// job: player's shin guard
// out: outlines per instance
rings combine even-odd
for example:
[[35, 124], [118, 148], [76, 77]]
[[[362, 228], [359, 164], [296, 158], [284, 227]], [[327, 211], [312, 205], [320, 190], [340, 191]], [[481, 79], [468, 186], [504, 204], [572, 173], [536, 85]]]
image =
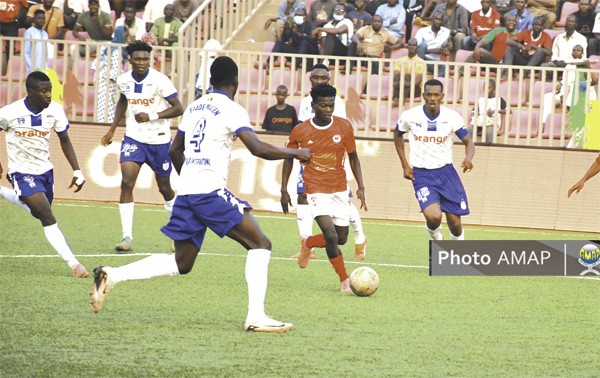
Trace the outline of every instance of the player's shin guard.
[[297, 221], [300, 237], [307, 237], [312, 235], [312, 229], [313, 221], [312, 212], [309, 205], [303, 204], [297, 204]]
[[338, 275], [341, 282], [347, 279], [348, 275], [345, 266], [343, 256], [340, 252], [340, 255], [333, 258], [329, 258], [329, 260], [335, 271]]
[[429, 229], [427, 226], [428, 225], [425, 225], [426, 229], [432, 240], [443, 240], [443, 236], [441, 233], [441, 225], [437, 228], [434, 230]]
[[255, 319], [265, 316], [264, 304], [268, 282], [268, 268], [270, 260], [271, 251], [264, 249], [252, 249], [248, 251], [245, 269], [245, 274], [248, 290], [248, 319]]
[[464, 230], [462, 230], [461, 234], [458, 236], [453, 235], [451, 231], [450, 233], [450, 236], [451, 240], [464, 240]]
[[355, 244], [361, 244], [365, 242], [365, 236], [363, 230], [362, 221], [360, 217], [359, 212], [356, 206], [352, 203], [350, 203], [349, 220], [352, 228], [354, 232], [354, 236]]
[[57, 223], [54, 224], [49, 226], [43, 227], [45, 235], [48, 241], [51, 245], [69, 266], [71, 268], [80, 263], [74, 255]]
[[129, 238], [133, 239], [132, 233], [134, 212], [134, 202], [129, 203], [119, 203], [119, 209], [122, 227], [123, 234], [123, 238], [129, 237]]
[[115, 283], [131, 280], [139, 280], [165, 276], [172, 276], [179, 275], [179, 270], [175, 258], [175, 254], [154, 254], [145, 258], [120, 267], [112, 268], [106, 267], [104, 268], [110, 276], [111, 280]]

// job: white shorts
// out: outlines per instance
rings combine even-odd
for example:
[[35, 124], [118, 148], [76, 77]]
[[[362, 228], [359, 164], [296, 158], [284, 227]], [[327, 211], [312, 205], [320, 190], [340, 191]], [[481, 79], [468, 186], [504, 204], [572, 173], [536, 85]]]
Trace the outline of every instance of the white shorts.
[[349, 226], [349, 191], [342, 191], [344, 192], [328, 193], [329, 194], [319, 193], [307, 194], [307, 199], [311, 209], [313, 219], [319, 216], [327, 215], [332, 217], [334, 225], [342, 227]]

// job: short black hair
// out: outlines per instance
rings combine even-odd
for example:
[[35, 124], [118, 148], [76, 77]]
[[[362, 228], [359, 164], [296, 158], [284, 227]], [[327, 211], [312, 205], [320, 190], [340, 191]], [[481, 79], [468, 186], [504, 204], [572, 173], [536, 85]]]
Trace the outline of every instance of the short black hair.
[[46, 12], [42, 9], [37, 9], [34, 13], [34, 17], [35, 17], [39, 14], [43, 14], [45, 17]]
[[236, 63], [230, 57], [226, 56], [218, 56], [213, 62], [210, 68], [210, 84], [214, 87], [220, 87], [230, 85], [237, 79], [238, 75], [238, 67]]
[[440, 81], [436, 79], [430, 79], [425, 83], [423, 88], [426, 90], [428, 86], [440, 86], [443, 93], [443, 83]]
[[148, 44], [145, 42], [139, 41], [135, 41], [127, 45], [126, 50], [129, 56], [132, 56], [134, 52], [139, 51], [145, 51], [149, 53], [152, 51], [152, 47]]
[[317, 102], [319, 98], [328, 97], [333, 97], [335, 98], [337, 93], [336, 88], [328, 84], [320, 84], [314, 87], [313, 87], [310, 93], [310, 94], [312, 98], [312, 102]]
[[33, 71], [27, 76], [25, 84], [27, 89], [36, 89], [38, 86], [40, 82], [50, 82], [50, 78], [44, 73], [40, 71]]

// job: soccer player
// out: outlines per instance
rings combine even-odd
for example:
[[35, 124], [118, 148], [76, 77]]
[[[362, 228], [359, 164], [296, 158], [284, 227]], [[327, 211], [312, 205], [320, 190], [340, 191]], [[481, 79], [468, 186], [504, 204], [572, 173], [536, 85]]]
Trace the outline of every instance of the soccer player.
[[[394, 138], [395, 147], [401, 162], [404, 178], [411, 180], [422, 212], [426, 220], [427, 231], [433, 240], [442, 240], [441, 228], [442, 212], [445, 213], [451, 239], [464, 240], [464, 233], [461, 222], [461, 216], [470, 214], [465, 190], [452, 162], [453, 133], [464, 143], [466, 156], [461, 165], [463, 172], [470, 172], [473, 167], [472, 160], [475, 152], [475, 148], [462, 118], [458, 112], [441, 105], [444, 96], [443, 85], [439, 80], [431, 79], [425, 83], [423, 96], [425, 104], [404, 112], [397, 123]], [[409, 131], [410, 149], [410, 164], [406, 158], [403, 136]]]
[[[73, 177], [69, 189], [75, 187], [75, 192], [79, 192], [86, 183], [68, 133], [69, 123], [61, 105], [52, 101], [52, 87], [49, 77], [42, 72], [34, 71], [27, 76], [26, 83], [27, 96], [0, 109], [0, 129], [7, 133], [6, 138], [8, 157], [8, 175], [14, 189], [13, 193], [3, 186], [0, 191], [3, 197], [27, 210], [42, 223], [46, 239], [69, 266], [75, 278], [87, 278], [90, 274], [74, 255], [57, 223], [51, 208], [54, 193], [53, 188], [54, 183], [53, 166], [49, 159], [49, 140], [51, 131], [55, 131], [59, 137], [62, 150], [73, 171]], [[3, 170], [0, 164], [0, 178]]]
[[[301, 167], [299, 174], [297, 185], [297, 220], [300, 236], [301, 238], [312, 235], [312, 228], [313, 220], [307, 200], [302, 177], [303, 168]], [[362, 223], [359, 212], [354, 204], [350, 201], [350, 224], [354, 230], [355, 250], [354, 260], [364, 260], [366, 253], [367, 238], [364, 233]], [[320, 84], [330, 84], [330, 73], [328, 67], [322, 64], [316, 64], [313, 68], [309, 77], [312, 88]], [[315, 114], [312, 104], [312, 99], [311, 95], [307, 95], [301, 100], [298, 120], [301, 122], [311, 119]], [[335, 106], [333, 115], [342, 118], [347, 118], [345, 104], [341, 97], [336, 93], [335, 100]], [[316, 254], [311, 250], [310, 259], [316, 259]], [[314, 247], [325, 247], [325, 244]], [[299, 258], [298, 254], [291, 258]]]
[[569, 198], [573, 192], [578, 193], [583, 189], [585, 182], [593, 177], [600, 172], [600, 153], [588, 170], [582, 178], [569, 189], [568, 194]]
[[168, 153], [171, 140], [170, 123], [169, 119], [181, 116], [183, 108], [178, 98], [177, 90], [167, 76], [150, 67], [150, 54], [153, 48], [144, 42], [136, 41], [126, 47], [132, 70], [117, 77], [117, 85], [121, 93], [117, 105], [114, 119], [109, 130], [101, 139], [101, 145], [106, 146], [111, 143], [116, 128], [127, 111], [126, 129], [121, 148], [120, 162], [122, 176], [119, 209], [122, 227], [122, 241], [115, 246], [116, 253], [125, 253], [133, 251], [133, 226], [134, 206], [133, 189], [143, 163], [150, 166], [154, 172], [159, 191], [163, 197], [165, 208], [170, 215], [176, 197], [170, 183], [172, 163]]
[[176, 254], [155, 254], [127, 265], [116, 268], [100, 266], [93, 270], [95, 280], [90, 297], [93, 311], [100, 311], [107, 294], [115, 284], [129, 280], [186, 274], [191, 271], [198, 253], [202, 246], [207, 227], [221, 237], [227, 236], [241, 244], [248, 251], [245, 272], [248, 289], [248, 313], [244, 326], [245, 331], [264, 332], [284, 332], [292, 328], [292, 324], [275, 320], [265, 315], [264, 304], [268, 280], [267, 276], [271, 250], [271, 244], [250, 212], [251, 207], [247, 202], [237, 198], [226, 188], [233, 142], [235, 137], [239, 138], [253, 155], [270, 160], [293, 158], [306, 162], [311, 157], [308, 149], [279, 148], [259, 140], [253, 130], [246, 110], [233, 101], [238, 85], [238, 67], [230, 57], [222, 56], [216, 59], [210, 69], [213, 92], [191, 103], [186, 110], [170, 150], [174, 165], [180, 176], [180, 186], [169, 223], [161, 229], [164, 233], [175, 241]]
[[[349, 280], [339, 245], [343, 245], [347, 242], [350, 210], [348, 185], [344, 166], [345, 156], [347, 152], [351, 169], [358, 185], [357, 196], [361, 203], [361, 208], [367, 210], [365, 199], [361, 165], [356, 149], [353, 127], [347, 119], [333, 116], [336, 93], [336, 88], [327, 84], [320, 84], [311, 89], [312, 104], [315, 114], [312, 118], [296, 126], [290, 135], [287, 146], [293, 148], [310, 148], [312, 157], [310, 162], [305, 166], [302, 176], [310, 208], [310, 213], [320, 227], [322, 234], [308, 237], [304, 236], [301, 240], [301, 250], [298, 260], [299, 267], [304, 268], [308, 265], [311, 247], [324, 245], [329, 259], [340, 280], [342, 292], [350, 292]], [[293, 161], [289, 159], [284, 162], [282, 173], [281, 200], [283, 212], [287, 214], [291, 203], [287, 185], [292, 168]]]

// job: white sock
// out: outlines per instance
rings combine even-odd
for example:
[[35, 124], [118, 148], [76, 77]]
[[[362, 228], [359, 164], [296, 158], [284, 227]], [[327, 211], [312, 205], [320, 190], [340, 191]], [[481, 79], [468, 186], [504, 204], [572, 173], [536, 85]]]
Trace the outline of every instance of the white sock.
[[245, 274], [248, 290], [248, 314], [247, 319], [254, 320], [265, 316], [264, 304], [268, 282], [268, 268], [270, 259], [271, 251], [264, 249], [253, 249], [248, 251], [245, 269]]
[[55, 224], [48, 226], [43, 227], [45, 235], [48, 241], [51, 245], [69, 266], [71, 268], [80, 263], [79, 262], [72, 252], [62, 232], [56, 222]]
[[427, 225], [425, 225], [426, 229], [430, 236], [432, 240], [443, 240], [443, 236], [441, 233], [441, 224], [438, 228], [434, 230], [432, 230], [427, 227]]
[[133, 239], [132, 232], [133, 225], [134, 207], [134, 202], [129, 203], [119, 203], [119, 209], [121, 221], [122, 226], [123, 238], [128, 237]]
[[313, 221], [312, 212], [309, 205], [305, 204], [297, 204], [297, 221], [299, 232], [301, 237], [307, 237], [312, 235], [312, 231]]
[[169, 217], [171, 216], [173, 207], [176, 197], [176, 195], [172, 200], [164, 202], [164, 206], [169, 215]]
[[453, 235], [451, 231], [450, 233], [450, 236], [451, 240], [464, 240], [464, 228], [461, 234], [462, 235], [457, 236]]
[[357, 207], [352, 203], [350, 203], [349, 218], [350, 224], [354, 232], [354, 236], [355, 244], [363, 244], [365, 241], [365, 236], [363, 231], [362, 222]]
[[105, 268], [110, 277], [111, 280], [116, 283], [131, 280], [139, 280], [165, 276], [172, 276], [179, 275], [179, 270], [175, 258], [175, 254], [154, 254], [145, 258], [120, 267], [109, 267]]
[[21, 202], [18, 196], [15, 191], [7, 187], [1, 186], [0, 187], [0, 197], [1, 197], [14, 204], [20, 207], [29, 213], [30, 213], [30, 209], [25, 204]]

